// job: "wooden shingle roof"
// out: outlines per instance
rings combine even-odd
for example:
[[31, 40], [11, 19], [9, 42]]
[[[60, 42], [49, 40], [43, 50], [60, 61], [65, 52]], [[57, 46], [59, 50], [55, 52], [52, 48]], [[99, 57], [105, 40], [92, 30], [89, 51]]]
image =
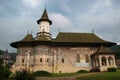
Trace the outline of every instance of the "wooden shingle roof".
[[56, 38], [54, 39], [49, 40], [43, 35], [41, 35], [36, 41], [35, 38], [33, 38], [32, 34], [27, 34], [24, 39], [20, 40], [21, 41], [11, 43], [10, 45], [13, 47], [17, 48], [19, 44], [22, 46], [28, 45], [30, 46], [34, 45], [43, 44], [48, 45], [49, 43], [49, 45], [68, 46], [83, 46], [81, 45], [86, 46], [101, 46], [99, 45], [112, 46], [114, 45], [117, 44], [112, 42], [106, 41], [100, 38], [96, 35], [93, 33], [74, 33], [60, 32]]
[[53, 41], [58, 42], [73, 42], [86, 43], [112, 43], [107, 41], [106, 41], [100, 38], [96, 35], [93, 33], [68, 33], [60, 32], [58, 35]]
[[49, 19], [46, 9], [45, 9], [41, 17], [41, 19]]
[[29, 42], [34, 41], [34, 39], [32, 35], [33, 34], [28, 34], [20, 41], [18, 42]]
[[106, 47], [100, 46], [101, 47], [97, 50], [95, 54], [113, 54], [115, 52], [110, 49], [111, 48]]
[[52, 22], [49, 18], [47, 12], [47, 10], [45, 9], [40, 19], [38, 20], [37, 21], [38, 25], [40, 23], [38, 22], [44, 21], [48, 21], [50, 24], [51, 26]]

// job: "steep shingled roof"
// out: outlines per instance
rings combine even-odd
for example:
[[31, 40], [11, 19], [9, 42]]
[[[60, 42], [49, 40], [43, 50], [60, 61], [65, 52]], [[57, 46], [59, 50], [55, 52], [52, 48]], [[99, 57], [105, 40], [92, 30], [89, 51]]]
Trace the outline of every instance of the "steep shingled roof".
[[49, 19], [46, 9], [45, 9], [41, 17], [41, 19]]
[[38, 25], [40, 23], [38, 22], [44, 21], [48, 21], [50, 24], [51, 26], [52, 22], [49, 18], [47, 12], [47, 10], [45, 9], [40, 19], [38, 20], [37, 21]]
[[110, 48], [101, 46], [100, 47], [96, 52], [96, 54], [113, 54], [114, 53]]
[[[32, 35], [33, 34], [27, 34], [24, 39], [20, 40], [21, 41], [11, 43], [10, 45], [13, 47], [17, 48], [18, 45], [21, 44], [24, 46], [29, 44], [29, 46], [32, 45], [37, 45], [43, 43], [49, 45], [46, 43], [49, 43], [51, 45], [65, 45], [63, 46], [68, 45], [66, 46], [70, 45], [68, 46], [72, 45], [75, 46], [80, 45], [78, 46], [83, 45], [87, 45], [85, 46], [92, 45], [97, 45], [95, 46], [101, 45], [112, 46], [116, 44], [116, 43], [111, 42], [107, 41], [104, 40], [100, 38], [96, 35], [93, 33], [72, 33], [60, 32], [56, 38], [54, 39], [49, 40], [43, 35], [38, 38], [38, 40], [35, 40]], [[37, 44], [36, 43], [37, 41]]]
[[58, 42], [74, 42], [87, 43], [109, 43], [109, 42], [104, 40], [100, 38], [96, 35], [93, 33], [68, 33], [60, 32], [58, 35], [53, 41]]
[[32, 35], [33, 34], [28, 34], [20, 41], [18, 42], [29, 42], [34, 41], [34, 39]]

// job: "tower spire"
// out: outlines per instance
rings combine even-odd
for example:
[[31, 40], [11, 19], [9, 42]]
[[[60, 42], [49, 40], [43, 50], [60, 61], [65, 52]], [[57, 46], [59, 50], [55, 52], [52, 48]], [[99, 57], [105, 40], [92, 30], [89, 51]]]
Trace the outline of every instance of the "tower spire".
[[49, 19], [46, 9], [46, 7], [41, 17], [41, 19]]
[[48, 39], [46, 40], [51, 40], [50, 27], [50, 26], [52, 23], [53, 22], [49, 19], [46, 8], [45, 8], [43, 13], [40, 19], [38, 20], [37, 21], [37, 22], [39, 26], [39, 32], [37, 34], [36, 40], [40, 40], [42, 36], [43, 37], [44, 35], [44, 38]]
[[38, 25], [41, 21], [48, 21], [51, 26], [52, 22], [53, 21], [49, 20], [49, 19], [46, 8], [45, 9], [40, 19], [38, 20], [37, 21]]

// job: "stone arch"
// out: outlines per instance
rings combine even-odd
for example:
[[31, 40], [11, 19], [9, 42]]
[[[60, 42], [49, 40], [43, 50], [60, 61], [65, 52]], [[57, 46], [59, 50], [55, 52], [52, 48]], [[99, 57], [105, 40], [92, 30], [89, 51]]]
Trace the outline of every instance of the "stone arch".
[[102, 64], [102, 66], [106, 66], [107, 64], [106, 59], [107, 61], [106, 57], [103, 56], [101, 60]]
[[113, 59], [112, 57], [108, 57], [108, 61], [109, 65], [113, 65], [114, 64]]

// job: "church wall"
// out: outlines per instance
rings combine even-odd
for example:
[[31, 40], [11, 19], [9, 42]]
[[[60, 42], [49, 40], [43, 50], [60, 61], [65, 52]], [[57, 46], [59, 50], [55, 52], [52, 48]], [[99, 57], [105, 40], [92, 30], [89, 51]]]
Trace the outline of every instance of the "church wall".
[[[89, 71], [92, 67], [91, 62], [90, 55], [93, 54], [93, 50], [91, 50], [95, 48], [85, 47], [59, 47], [58, 50], [58, 52], [57, 52], [59, 56], [58, 57], [58, 61], [56, 65], [57, 69], [56, 73], [57, 72], [64, 72], [62, 73], [71, 72], [76, 72], [80, 70], [88, 70]], [[76, 60], [78, 55], [80, 55], [80, 59], [78, 63]], [[88, 55], [88, 60], [90, 61], [86, 62], [86, 60], [85, 55]], [[64, 63], [63, 64], [62, 59], [64, 59]]]
[[[30, 69], [28, 70], [35, 72], [33, 71], [43, 70], [53, 73], [53, 72], [56, 73], [63, 73], [76, 72], [80, 70], [87, 70], [89, 71], [92, 67], [91, 60], [90, 56], [96, 51], [96, 48], [94, 47], [55, 47], [40, 45], [32, 47], [22, 47], [18, 48], [18, 54], [16, 58], [16, 64], [15, 62], [16, 70], [23, 69], [27, 69], [25, 68]], [[27, 55], [28, 52], [31, 55]], [[24, 61], [21, 60], [25, 59], [24, 60]], [[79, 54], [79, 58], [78, 56]], [[77, 59], [78, 57], [78, 61]]]
[[[34, 52], [33, 49], [33, 47], [30, 47], [29, 46], [25, 47], [19, 47], [17, 50], [16, 62], [15, 63], [13, 67], [15, 68], [13, 69], [19, 70], [23, 69], [27, 69], [29, 64], [30, 67], [31, 66], [33, 66], [33, 56], [29, 56], [34, 54], [32, 53]], [[27, 54], [30, 53], [30, 55]]]

